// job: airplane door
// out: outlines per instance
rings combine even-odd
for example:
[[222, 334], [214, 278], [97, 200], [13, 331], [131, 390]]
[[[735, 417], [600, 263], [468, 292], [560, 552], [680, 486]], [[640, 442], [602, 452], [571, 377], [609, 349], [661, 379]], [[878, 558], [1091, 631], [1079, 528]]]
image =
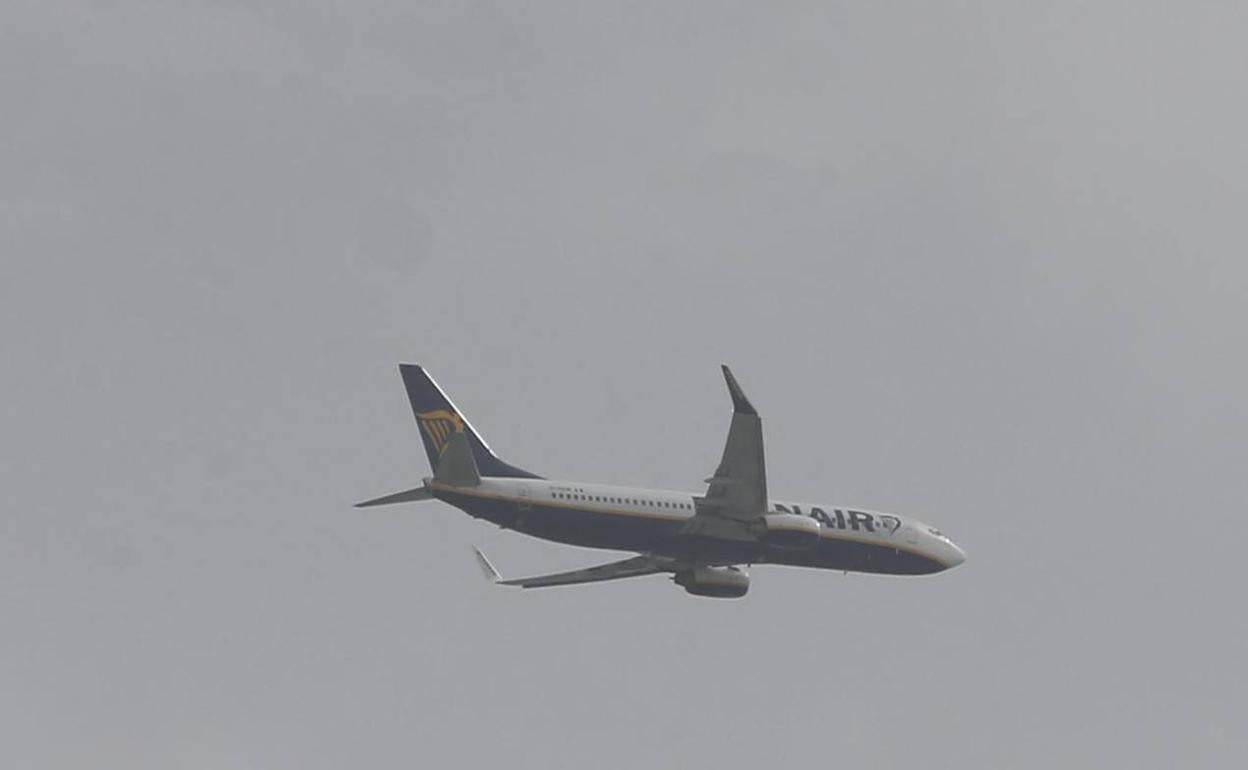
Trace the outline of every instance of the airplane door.
[[526, 511], [531, 510], [531, 505], [530, 492], [526, 485], [522, 484], [518, 486], [517, 491], [518, 506], [521, 511]]

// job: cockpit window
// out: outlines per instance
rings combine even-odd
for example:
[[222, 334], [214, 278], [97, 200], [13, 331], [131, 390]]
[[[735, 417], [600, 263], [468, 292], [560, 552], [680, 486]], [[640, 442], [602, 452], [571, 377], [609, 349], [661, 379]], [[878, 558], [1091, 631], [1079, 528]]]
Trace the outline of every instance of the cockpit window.
[[928, 532], [933, 535], [939, 538], [944, 539], [948, 537], [938, 530], [932, 527], [928, 527]]

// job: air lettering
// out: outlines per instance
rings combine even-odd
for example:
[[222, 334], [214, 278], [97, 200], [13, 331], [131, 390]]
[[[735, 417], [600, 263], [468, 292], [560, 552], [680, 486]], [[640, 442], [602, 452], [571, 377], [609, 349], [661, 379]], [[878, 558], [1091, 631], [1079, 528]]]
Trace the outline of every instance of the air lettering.
[[817, 507], [813, 507], [811, 513], [811, 517], [818, 521], [823, 526], [827, 528], [831, 528], [835, 526], [833, 519], [831, 519], [825, 511]]
[[[830, 529], [876, 532], [876, 518], [870, 514], [860, 511], [833, 509], [830, 513], [819, 507], [813, 507], [808, 515], [799, 505], [788, 506], [780, 504], [774, 504], [775, 512], [807, 516], [819, 522], [821, 526]], [[901, 522], [897, 519], [895, 524], [884, 520], [882, 525], [889, 529], [890, 533], [894, 531]]]
[[859, 511], [849, 511], [849, 522], [852, 529], [858, 531], [860, 522], [867, 531], [874, 533], [875, 531], [873, 516]]

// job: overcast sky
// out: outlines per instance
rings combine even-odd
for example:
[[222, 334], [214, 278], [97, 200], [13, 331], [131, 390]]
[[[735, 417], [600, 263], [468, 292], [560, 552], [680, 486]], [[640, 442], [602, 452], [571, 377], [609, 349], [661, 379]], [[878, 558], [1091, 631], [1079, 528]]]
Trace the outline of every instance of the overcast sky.
[[[0, 762], [14, 768], [776, 767], [1232, 767], [1248, 762], [1248, 622], [1244, 608], [1248, 437], [1247, 6], [1232, 2], [669, 3], [119, 2], [8, 1], [0, 11]], [[547, 476], [696, 490], [718, 460], [731, 408], [717, 366], [729, 362], [764, 418], [773, 495], [907, 513], [948, 531], [970, 557], [951, 573], [913, 580], [762, 566], [742, 601], [695, 599], [660, 577], [530, 593], [488, 586], [470, 554], [480, 544], [506, 574], [535, 574], [618, 558], [502, 532], [438, 502], [359, 512], [350, 503], [412, 486], [429, 471], [396, 369], [400, 360], [426, 364], [503, 458]]]

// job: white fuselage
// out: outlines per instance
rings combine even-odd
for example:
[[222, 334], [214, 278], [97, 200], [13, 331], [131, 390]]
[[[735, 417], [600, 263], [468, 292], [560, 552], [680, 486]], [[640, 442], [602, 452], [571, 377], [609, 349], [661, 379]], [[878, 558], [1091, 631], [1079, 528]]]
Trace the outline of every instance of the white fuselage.
[[[962, 551], [940, 532], [912, 518], [848, 507], [769, 500], [768, 513], [807, 517], [818, 523], [818, 546], [801, 552], [763, 547], [751, 529], [701, 515], [695, 523], [699, 496], [685, 492], [557, 480], [485, 477], [473, 490], [443, 486], [429, 479], [432, 493], [476, 516], [546, 539], [581, 545], [677, 555], [693, 551], [705, 556], [723, 550], [722, 562], [753, 561], [893, 574], [924, 574], [954, 567], [966, 559]], [[718, 523], [709, 529], [700, 527], [703, 523]]]

